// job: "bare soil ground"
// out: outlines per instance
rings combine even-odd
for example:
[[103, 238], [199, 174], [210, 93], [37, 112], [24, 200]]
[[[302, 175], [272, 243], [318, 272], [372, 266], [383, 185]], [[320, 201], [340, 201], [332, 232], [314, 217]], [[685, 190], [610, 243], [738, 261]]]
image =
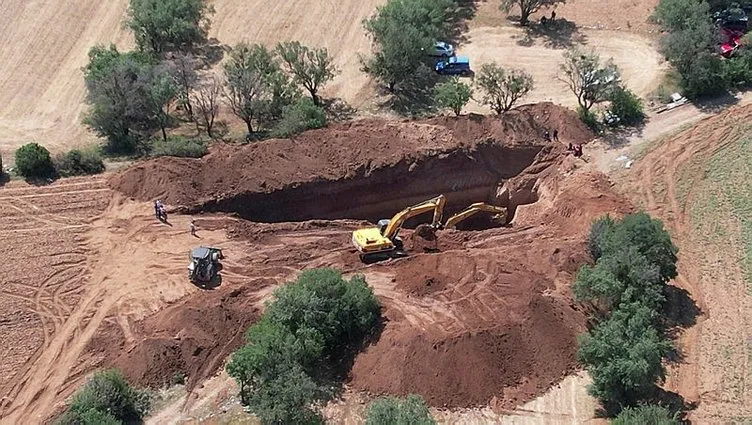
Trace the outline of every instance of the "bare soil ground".
[[[306, 268], [332, 266], [350, 273], [363, 272], [384, 304], [388, 322], [379, 340], [356, 359], [350, 386], [372, 393], [402, 393], [418, 391], [436, 406], [472, 406], [490, 403], [497, 409], [510, 408], [540, 394], [574, 370], [576, 335], [583, 330], [585, 316], [572, 305], [568, 288], [577, 266], [586, 261], [583, 238], [591, 219], [605, 212], [627, 212], [631, 207], [612, 193], [601, 174], [578, 172], [579, 162], [561, 155], [567, 137], [586, 138], [587, 132], [571, 113], [550, 105], [540, 105], [502, 120], [469, 118], [413, 123], [362, 123], [351, 127], [349, 137], [345, 127], [312, 133], [306, 143], [286, 147], [282, 141], [268, 141], [254, 147], [220, 148], [191, 167], [166, 163], [164, 159], [147, 162], [119, 174], [112, 183], [145, 201], [123, 199], [106, 188], [101, 178], [73, 180], [94, 184], [101, 199], [82, 193], [85, 200], [100, 199], [98, 205], [85, 210], [90, 214], [78, 239], [86, 253], [86, 270], [76, 287], [81, 293], [64, 314], [55, 313], [57, 326], [46, 342], [42, 336], [12, 368], [18, 372], [4, 384], [3, 424], [40, 420], [54, 413], [93, 367], [120, 366], [130, 378], [144, 384], [163, 385], [178, 371], [186, 373], [192, 389], [220, 368], [225, 357], [241, 343], [240, 335], [255, 319], [273, 289]], [[186, 215], [171, 215], [171, 226], [156, 222], [144, 186], [174, 203], [183, 195], [195, 211], [231, 210], [253, 193], [293, 215], [282, 194], [317, 193], [319, 205], [327, 205], [326, 186], [338, 191], [342, 181], [366, 193], [374, 182], [382, 195], [406, 180], [392, 179], [391, 186], [381, 184], [403, 163], [415, 182], [398, 195], [402, 201], [451, 188], [445, 182], [454, 182], [457, 205], [471, 196], [508, 205], [515, 210], [512, 228], [442, 232], [438, 253], [415, 252], [410, 257], [364, 267], [349, 243], [350, 234], [362, 221], [322, 220], [351, 215], [345, 207], [366, 198], [334, 201], [340, 208], [319, 210], [320, 219], [289, 224], [285, 215], [265, 225], [210, 212], [198, 215], [199, 239], [189, 235]], [[186, 252], [197, 244], [220, 245], [229, 254], [220, 287], [209, 292], [191, 285], [185, 277]], [[67, 180], [39, 189], [14, 183], [0, 191], [8, 197], [17, 191], [28, 195], [28, 213], [16, 217], [20, 231], [45, 224], [70, 202], [44, 191], [64, 190]], [[249, 171], [248, 157], [256, 157], [260, 164], [271, 161], [267, 155], [297, 158], [302, 152], [309, 156], [309, 165], [278, 169], [277, 181], [262, 168], [232, 183], [237, 172], [226, 166], [223, 179], [213, 162], [218, 158], [236, 158]], [[369, 151], [359, 152], [345, 168], [327, 168], [326, 160], [354, 153], [354, 146], [365, 146], [378, 125], [394, 126], [404, 150], [386, 158]], [[10, 330], [43, 334], [48, 311], [36, 304], [23, 307], [26, 314], [12, 316]], [[396, 205], [375, 203], [366, 209], [351, 208], [353, 219], [394, 213]], [[561, 144], [549, 144], [539, 139], [544, 124], [567, 128]], [[192, 175], [216, 176], [190, 194]], [[5, 300], [23, 295], [24, 286], [6, 285]], [[19, 243], [10, 247], [15, 257], [23, 258], [32, 248]], [[370, 170], [367, 179], [348, 172], [353, 170]], [[227, 204], [208, 203], [207, 196], [228, 200]], [[28, 272], [28, 281], [40, 279], [33, 270]], [[472, 373], [458, 365], [473, 362]], [[458, 163], [481, 174], [454, 168]], [[426, 179], [435, 173], [443, 174], [443, 179]], [[435, 355], [432, 365], [423, 361]]]

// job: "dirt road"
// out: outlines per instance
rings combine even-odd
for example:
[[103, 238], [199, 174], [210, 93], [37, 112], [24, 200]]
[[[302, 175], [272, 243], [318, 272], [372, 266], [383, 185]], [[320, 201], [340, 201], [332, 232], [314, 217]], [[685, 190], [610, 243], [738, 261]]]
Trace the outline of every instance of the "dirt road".
[[[577, 103], [574, 95], [570, 92], [565, 83], [556, 78], [561, 74], [560, 65], [563, 61], [564, 48], [547, 45], [550, 41], [546, 37], [534, 38], [527, 38], [523, 29], [511, 26], [502, 27], [484, 27], [471, 29], [467, 34], [467, 43], [459, 47], [458, 55], [470, 56], [472, 66], [477, 72], [484, 63], [495, 62], [505, 67], [522, 69], [532, 74], [534, 81], [534, 90], [522, 100], [526, 103], [548, 101], [575, 108]], [[645, 96], [657, 87], [666, 67], [660, 55], [654, 48], [650, 39], [642, 35], [615, 31], [583, 30], [579, 32], [580, 41], [588, 48], [593, 48], [605, 60], [612, 58], [621, 71], [624, 84], [639, 96]], [[468, 111], [488, 113], [488, 108], [472, 102], [467, 108]]]

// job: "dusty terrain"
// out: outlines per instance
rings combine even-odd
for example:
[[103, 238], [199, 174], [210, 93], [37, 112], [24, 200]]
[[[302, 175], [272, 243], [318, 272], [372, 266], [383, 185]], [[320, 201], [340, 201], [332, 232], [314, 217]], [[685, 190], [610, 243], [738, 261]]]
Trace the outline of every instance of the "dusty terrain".
[[[110, 179], [113, 186], [139, 199], [125, 199], [105, 187], [101, 178], [79, 180], [97, 188], [100, 199], [83, 194], [87, 202], [100, 202], [86, 209], [88, 220], [64, 231], [82, 230], [78, 239], [87, 258], [77, 300], [67, 305], [65, 314], [55, 313], [57, 329], [29, 346], [11, 367], [17, 373], [4, 384], [3, 424], [43, 418], [53, 413], [92, 367], [118, 366], [137, 382], [159, 386], [168, 382], [176, 372], [186, 373], [191, 388], [220, 368], [226, 355], [239, 345], [242, 332], [256, 317], [275, 286], [291, 279], [303, 268], [327, 266], [364, 273], [384, 304], [388, 322], [379, 340], [356, 359], [350, 386], [373, 393], [422, 392], [432, 405], [512, 407], [542, 393], [575, 369], [576, 335], [584, 329], [585, 314], [572, 305], [568, 288], [577, 266], [587, 261], [583, 238], [591, 219], [605, 212], [629, 212], [630, 206], [612, 193], [603, 175], [578, 172], [579, 162], [562, 155], [565, 142], [592, 138], [571, 112], [545, 104], [521, 110], [504, 120], [465, 117], [413, 123], [367, 121], [308, 134], [305, 143], [266, 142], [240, 148], [218, 146], [205, 160], [155, 160], [133, 167]], [[364, 267], [349, 244], [350, 232], [364, 223], [341, 218], [366, 219], [394, 214], [397, 202], [367, 204], [368, 197], [337, 198], [336, 193], [367, 193], [376, 187], [382, 201], [391, 190], [403, 208], [409, 200], [446, 190], [452, 208], [461, 208], [471, 201], [486, 200], [509, 206], [515, 215], [511, 226], [477, 231], [443, 231], [436, 254], [416, 251], [410, 257]], [[68, 204], [65, 197], [51, 197], [50, 191], [66, 191], [73, 179], [37, 189], [15, 184], [1, 190], [12, 206], [14, 192], [26, 197], [31, 213], [16, 216], [20, 229], [11, 231], [14, 238], [51, 216], [68, 217], [58, 210]], [[184, 271], [188, 249], [200, 243], [221, 245], [229, 255], [220, 288], [207, 292], [188, 283]], [[199, 240], [187, 233], [188, 215], [172, 215], [169, 226], [154, 221], [148, 200], [162, 195], [172, 210], [199, 212]], [[8, 329], [29, 334], [42, 331], [47, 307], [35, 304], [23, 307], [26, 315], [10, 316]], [[230, 211], [251, 219], [257, 211], [237, 207], [267, 201], [288, 216], [255, 217], [256, 223], [225, 215]], [[378, 137], [388, 127], [401, 136], [387, 135], [403, 147], [384, 157]], [[562, 127], [561, 143], [548, 143], [539, 138], [544, 125]], [[5, 300], [23, 295], [24, 286], [6, 285]], [[28, 245], [14, 244], [11, 249], [19, 259], [32, 250]], [[284, 167], [284, 158], [310, 158], [299, 167]], [[260, 166], [278, 157], [277, 177]], [[314, 206], [315, 217], [300, 216], [306, 205]], [[33, 243], [53, 245], [45, 234]], [[456, 366], [471, 361], [473, 373]], [[215, 160], [229, 165], [218, 172]], [[373, 143], [374, 149], [353, 149]], [[436, 356], [432, 364], [419, 360]], [[39, 280], [30, 270], [28, 281]], [[311, 192], [321, 208], [309, 200]], [[197, 185], [196, 174], [205, 185]]]
[[[37, 141], [55, 152], [94, 142], [96, 138], [81, 123], [85, 109], [85, 87], [80, 69], [87, 63], [87, 51], [97, 43], [116, 43], [123, 51], [133, 47], [132, 36], [120, 26], [127, 6], [126, 0], [103, 3], [91, 0], [36, 1], [3, 0], [0, 4], [4, 12], [0, 20], [0, 56], [4, 59], [0, 66], [0, 80], [4, 89], [0, 95], [0, 152], [9, 164], [16, 148], [29, 141]], [[506, 66], [522, 67], [534, 74], [537, 87], [527, 102], [547, 100], [571, 106], [572, 98], [558, 81], [551, 78], [557, 71], [563, 47], [570, 42], [584, 42], [606, 56], [613, 56], [616, 63], [623, 68], [625, 82], [641, 96], [652, 89], [663, 71], [646, 20], [655, 0], [618, 1], [619, 17], [611, 13], [611, 4], [592, 0], [575, 0], [559, 11], [559, 16], [571, 21], [553, 37], [541, 36], [527, 37], [524, 31], [511, 25], [503, 13], [498, 12], [495, 1], [477, 2], [477, 11], [459, 53], [470, 55], [476, 69], [485, 61], [495, 60]], [[272, 8], [264, 1], [215, 0], [210, 38], [221, 46], [230, 46], [240, 41], [273, 43], [291, 39], [328, 48], [341, 72], [323, 91], [326, 96], [341, 98], [362, 111], [381, 112], [376, 88], [360, 70], [358, 55], [369, 53], [370, 43], [361, 26], [362, 19], [371, 15], [382, 0], [348, 1], [288, 0], [275, 2]], [[485, 112], [485, 108], [472, 104], [469, 110]], [[597, 31], [593, 28], [603, 28], [610, 31]]]

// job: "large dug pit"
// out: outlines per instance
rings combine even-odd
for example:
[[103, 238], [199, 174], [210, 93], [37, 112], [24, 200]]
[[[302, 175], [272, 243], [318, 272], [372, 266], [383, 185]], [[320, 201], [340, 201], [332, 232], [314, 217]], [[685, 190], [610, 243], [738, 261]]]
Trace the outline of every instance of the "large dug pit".
[[[228, 226], [228, 236], [248, 249], [228, 254], [239, 262], [217, 291], [221, 294], [260, 281], [284, 282], [306, 267], [334, 267], [349, 273], [363, 273], [384, 306], [385, 325], [380, 336], [355, 359], [350, 382], [353, 388], [373, 393], [422, 394], [432, 406], [465, 407], [490, 403], [508, 408], [540, 394], [575, 368], [576, 335], [585, 329], [585, 316], [573, 306], [569, 286], [578, 267], [588, 261], [584, 240], [590, 220], [606, 212], [623, 212], [626, 204], [611, 192], [605, 179], [591, 174], [572, 175], [573, 158], [561, 158], [566, 142], [583, 143], [594, 137], [573, 113], [549, 104], [525, 106], [501, 118], [463, 117], [411, 122], [365, 120], [304, 133], [293, 140], [274, 140], [243, 146], [215, 145], [208, 156], [198, 160], [163, 158], [141, 163], [111, 178], [111, 184], [123, 193], [142, 200], [163, 199], [167, 205], [182, 211], [232, 213], [244, 218]], [[438, 194], [447, 195], [447, 214], [479, 201], [509, 207], [512, 227], [487, 229], [484, 220], [466, 223], [477, 231], [446, 230], [439, 232], [436, 251], [408, 250], [410, 257], [364, 266], [349, 241], [357, 222], [334, 219], [378, 220]], [[160, 331], [159, 320], [145, 320], [154, 349], [168, 354], [159, 361], [188, 372], [192, 384], [220, 366], [216, 361], [194, 373], [190, 362], [202, 360], [192, 353], [226, 353], [229, 346], [218, 340], [226, 336], [212, 326], [201, 329], [202, 338], [182, 336], [186, 344], [165, 339], [175, 330]], [[172, 316], [185, 305], [195, 308], [207, 294], [200, 293], [170, 308]], [[145, 366], [132, 372], [142, 382], [153, 383], [151, 368]], [[559, 129], [560, 143], [542, 141], [544, 129]], [[149, 347], [127, 358], [119, 355], [116, 365], [149, 355]], [[224, 301], [211, 307], [223, 308]]]
[[162, 158], [135, 166], [110, 180], [116, 189], [142, 200], [161, 198], [167, 203], [190, 212], [206, 211], [235, 213], [245, 219], [258, 222], [281, 222], [317, 219], [362, 219], [373, 221], [390, 217], [404, 208], [440, 194], [448, 196], [447, 214], [476, 202], [489, 202], [513, 209], [518, 205], [536, 201], [529, 184], [515, 191], [501, 190], [507, 180], [526, 172], [536, 173], [545, 168], [562, 150], [562, 144], [545, 142], [541, 136], [553, 119], [558, 120], [562, 142], [592, 137], [575, 116], [549, 104], [519, 109], [500, 119], [479, 117], [439, 118], [422, 122], [395, 122], [379, 120], [364, 120], [305, 133], [294, 140], [273, 140], [240, 147], [218, 145], [201, 160]]

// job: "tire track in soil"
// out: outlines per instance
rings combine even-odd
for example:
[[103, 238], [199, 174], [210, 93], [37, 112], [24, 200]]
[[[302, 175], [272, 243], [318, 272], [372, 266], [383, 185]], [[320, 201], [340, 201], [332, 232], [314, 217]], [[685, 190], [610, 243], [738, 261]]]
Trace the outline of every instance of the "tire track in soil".
[[[85, 283], [82, 297], [71, 311], [53, 327], [46, 323], [48, 338], [42, 348], [24, 367], [24, 372], [9, 389], [5, 389], [6, 396], [0, 409], [3, 424], [34, 422], [45, 419], [84, 376], [75, 370], [85, 358], [87, 344], [105, 322], [116, 322], [129, 340], [134, 338], [130, 328], [130, 319], [142, 317], [157, 308], [160, 302], [170, 302], [198, 289], [188, 283], [182, 270], [185, 266], [185, 252], [198, 242], [187, 233], [187, 216], [170, 217], [174, 228], [154, 222], [149, 204], [124, 201], [118, 197], [112, 197], [106, 209], [92, 220], [83, 243], [88, 254], [85, 262], [57, 262], [66, 268], [47, 278], [38, 293], [48, 293], [51, 286], [71, 268], [85, 270], [77, 280]], [[49, 310], [53, 318], [65, 305], [53, 295], [36, 305], [40, 317]], [[201, 244], [212, 244], [226, 239], [224, 230], [201, 232]], [[55, 283], [55, 290], [63, 293], [75, 289]], [[234, 276], [225, 275], [229, 284]]]
[[[81, 213], [97, 214], [98, 197], [91, 196], [76, 205], [54, 204], [62, 195], [80, 192], [69, 191], [69, 187], [77, 187], [93, 194], [110, 194], [103, 178], [91, 178], [86, 181], [77, 183], [68, 183], [64, 180], [42, 187], [13, 187], [0, 189], [0, 194], [13, 194], [0, 197], [0, 206], [20, 214], [3, 216], [9, 220], [20, 220], [28, 224], [19, 228], [7, 229], [1, 233], [11, 242], [9, 256], [25, 259], [24, 272], [14, 278], [26, 283], [14, 282], [5, 286], [6, 290], [0, 291], [0, 298], [23, 300], [27, 309], [36, 315], [42, 343], [32, 351], [24, 363], [17, 366], [15, 376], [6, 377], [7, 381], [0, 388], [1, 393], [0, 410], [0, 423], [33, 423], [41, 421], [40, 417], [32, 415], [23, 418], [13, 415], [14, 407], [25, 386], [30, 383], [40, 383], [34, 369], [58, 343], [60, 330], [66, 326], [77, 327], [77, 321], [82, 318], [70, 313], [74, 310], [61, 297], [78, 292], [87, 272], [86, 257], [90, 252], [85, 246], [86, 239], [79, 236], [89, 227], [89, 217], [81, 217]], [[38, 273], [28, 274], [37, 271], [50, 270], [44, 278], [35, 282], [38, 277]], [[26, 236], [27, 231], [35, 233], [33, 237]], [[69, 215], [68, 211], [73, 211], [74, 216]], [[66, 348], [63, 343], [59, 349]], [[83, 188], [98, 187], [88, 190]], [[53, 206], [47, 207], [51, 201]]]

